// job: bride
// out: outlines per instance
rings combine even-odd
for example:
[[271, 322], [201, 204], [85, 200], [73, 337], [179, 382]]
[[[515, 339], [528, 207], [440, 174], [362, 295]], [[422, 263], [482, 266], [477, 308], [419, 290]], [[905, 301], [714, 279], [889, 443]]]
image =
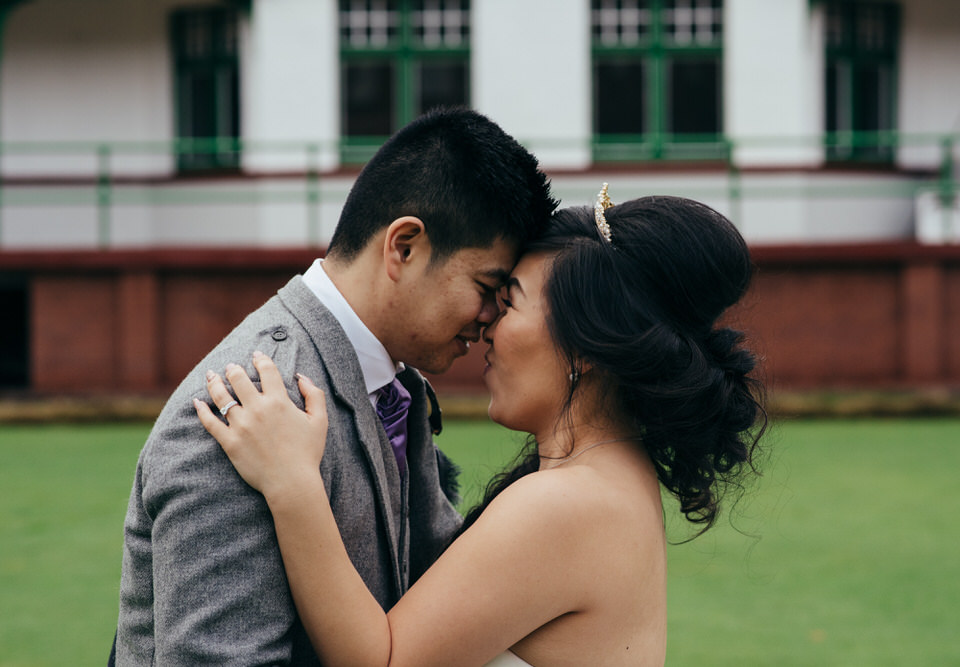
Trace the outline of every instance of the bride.
[[[228, 426], [197, 400], [198, 415], [246, 481], [264, 495], [272, 513], [288, 579], [300, 617], [324, 665], [400, 666], [505, 665], [663, 665], [666, 651], [666, 560], [661, 485], [675, 496], [685, 517], [705, 530], [716, 520], [723, 485], [753, 471], [752, 455], [767, 418], [758, 400], [760, 385], [749, 376], [755, 364], [739, 333], [717, 324], [718, 318], [746, 292], [752, 270], [744, 239], [726, 218], [703, 204], [677, 197], [647, 197], [611, 206], [604, 186], [595, 209], [584, 207], [557, 211], [548, 232], [528, 248], [501, 292], [502, 315], [486, 330], [485, 381], [490, 393], [489, 416], [500, 425], [531, 434], [518, 466], [496, 478], [482, 504], [467, 516], [462, 534], [386, 614], [363, 584], [342, 544], [319, 471], [326, 431], [325, 395], [304, 376], [298, 379], [307, 407], [301, 412], [288, 397], [276, 366], [264, 354], [254, 354], [262, 393], [238, 366], [229, 365], [225, 374], [241, 405], [230, 410]], [[216, 406], [233, 398], [218, 376], [207, 387]]]

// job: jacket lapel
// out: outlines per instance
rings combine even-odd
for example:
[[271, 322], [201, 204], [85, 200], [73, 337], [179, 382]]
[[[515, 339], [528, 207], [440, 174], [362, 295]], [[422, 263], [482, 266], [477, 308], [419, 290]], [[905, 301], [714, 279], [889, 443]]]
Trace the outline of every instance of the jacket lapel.
[[302, 324], [318, 351], [328, 375], [333, 396], [353, 413], [353, 419], [360, 440], [358, 444], [369, 464], [382, 518], [387, 528], [391, 546], [391, 557], [399, 593], [401, 585], [399, 553], [400, 530], [396, 518], [402, 505], [399, 473], [390, 443], [371, 404], [364, 385], [357, 380], [362, 377], [362, 371], [354, 348], [336, 319], [297, 276], [277, 293]]
[[[408, 421], [408, 450], [409, 511], [410, 545], [409, 582], [415, 582], [446, 548], [462, 522], [462, 517], [450, 502], [441, 487], [438, 466], [438, 453], [428, 423], [434, 426], [428, 418], [427, 410], [434, 402], [428, 396], [427, 382], [415, 369], [408, 367], [399, 377], [411, 394], [412, 400]], [[439, 413], [435, 421], [439, 427]]]

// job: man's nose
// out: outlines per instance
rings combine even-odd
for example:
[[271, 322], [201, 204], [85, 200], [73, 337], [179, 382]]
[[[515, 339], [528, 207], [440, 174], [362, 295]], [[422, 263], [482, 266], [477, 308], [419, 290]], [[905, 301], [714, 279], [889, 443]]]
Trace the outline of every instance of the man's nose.
[[500, 313], [500, 309], [495, 295], [491, 295], [484, 298], [483, 304], [477, 320], [482, 326], [488, 326], [496, 320]]

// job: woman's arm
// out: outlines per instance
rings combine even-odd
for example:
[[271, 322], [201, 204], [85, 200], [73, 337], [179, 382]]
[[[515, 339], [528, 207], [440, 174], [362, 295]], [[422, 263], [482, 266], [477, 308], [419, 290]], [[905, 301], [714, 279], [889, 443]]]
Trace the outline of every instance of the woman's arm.
[[[384, 613], [355, 570], [343, 546], [318, 469], [326, 427], [323, 393], [304, 378], [299, 382], [307, 405], [304, 413], [287, 398], [279, 372], [266, 357], [259, 355], [254, 362], [261, 375], [262, 395], [238, 367], [228, 368], [227, 375], [242, 405], [229, 410], [227, 427], [204, 405], [197, 406], [200, 417], [248, 482], [264, 494], [275, 519], [277, 536], [293, 596], [302, 621], [324, 664], [376, 666], [427, 665], [481, 665], [542, 625], [563, 614], [580, 610], [580, 592], [589, 587], [584, 577], [590, 568], [575, 567], [579, 533], [577, 516], [582, 513], [556, 475], [531, 476], [504, 492], [395, 606], [388, 615]], [[232, 398], [216, 376], [210, 383], [210, 393], [217, 405], [224, 405]]]
[[303, 624], [323, 665], [389, 666], [391, 651], [391, 630], [386, 615], [353, 566], [342, 542], [319, 472], [313, 479], [266, 497], [275, 521], [277, 537], [293, 598]]
[[[277, 366], [263, 354], [255, 353], [253, 362], [260, 374], [262, 394], [239, 366], [229, 365], [225, 373], [240, 403], [227, 411], [228, 426], [215, 416], [204, 402], [194, 401], [198, 415], [205, 428], [216, 438], [242, 477], [264, 495], [274, 519], [276, 533], [293, 598], [303, 624], [324, 665], [389, 665], [390, 631], [385, 614], [351, 563], [340, 536], [319, 470], [326, 439], [327, 422], [324, 392], [302, 375], [297, 381], [305, 402], [305, 412], [298, 409], [289, 399]], [[225, 406], [233, 399], [220, 377], [208, 372], [208, 390], [216, 406]]]

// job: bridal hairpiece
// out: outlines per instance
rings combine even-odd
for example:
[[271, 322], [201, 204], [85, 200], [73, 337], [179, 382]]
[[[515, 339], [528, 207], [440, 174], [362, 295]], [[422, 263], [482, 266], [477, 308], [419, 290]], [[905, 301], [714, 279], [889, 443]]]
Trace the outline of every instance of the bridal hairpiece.
[[611, 242], [611, 231], [605, 217], [605, 210], [613, 206], [613, 204], [608, 194], [608, 183], [603, 183], [600, 192], [598, 193], [594, 207], [596, 225], [601, 236], [609, 243]]

